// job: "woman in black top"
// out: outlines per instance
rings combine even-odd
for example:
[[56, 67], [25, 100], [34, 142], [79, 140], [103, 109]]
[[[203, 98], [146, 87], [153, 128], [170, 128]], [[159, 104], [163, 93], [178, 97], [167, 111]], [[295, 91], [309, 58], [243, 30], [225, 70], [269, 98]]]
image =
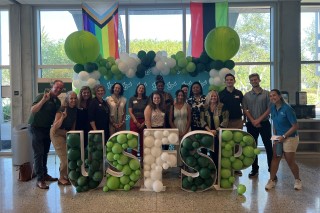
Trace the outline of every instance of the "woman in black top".
[[68, 92], [64, 101], [63, 105], [60, 110], [56, 113], [55, 120], [50, 130], [50, 138], [57, 154], [60, 160], [60, 166], [59, 170], [60, 172], [60, 176], [58, 180], [58, 184], [63, 185], [70, 185], [68, 178], [67, 168], [68, 162], [67, 158], [66, 139], [66, 133], [71, 130], [75, 129], [76, 118], [77, 114], [77, 96], [75, 92], [72, 91]]
[[105, 87], [102, 85], [95, 85], [94, 90], [96, 97], [92, 99], [92, 101], [89, 106], [88, 113], [89, 121], [92, 129], [95, 130], [104, 130], [105, 141], [109, 140], [109, 116], [110, 112], [109, 107], [107, 103], [103, 98], [105, 94]]
[[87, 86], [83, 86], [80, 90], [78, 97], [78, 106], [77, 113], [76, 130], [83, 130], [84, 134], [84, 143], [85, 147], [87, 146], [88, 142], [88, 133], [91, 129], [91, 127], [88, 118], [88, 110], [90, 103], [92, 100], [92, 96], [91, 89]]
[[198, 130], [204, 130], [204, 129], [201, 125], [200, 118], [200, 114], [204, 109], [205, 99], [205, 95], [203, 95], [203, 92], [201, 84], [198, 82], [194, 82], [191, 86], [190, 95], [188, 100], [187, 101], [191, 108], [191, 131]]

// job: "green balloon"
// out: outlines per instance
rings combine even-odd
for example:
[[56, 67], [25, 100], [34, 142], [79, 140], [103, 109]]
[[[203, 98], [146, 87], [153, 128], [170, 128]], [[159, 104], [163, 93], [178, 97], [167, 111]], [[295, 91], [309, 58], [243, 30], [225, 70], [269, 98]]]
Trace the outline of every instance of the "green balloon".
[[215, 28], [208, 33], [205, 40], [205, 49], [209, 57], [215, 60], [220, 60], [225, 61], [230, 59], [234, 56], [235, 56], [239, 49], [240, 45], [240, 40], [239, 36], [236, 31], [229, 27], [228, 27], [222, 26], [224, 27], [219, 27]]
[[237, 190], [238, 194], [242, 195], [243, 194], [246, 192], [246, 186], [242, 184], [239, 184], [237, 188]]
[[99, 55], [100, 49], [99, 43], [96, 37], [91, 33], [87, 31], [81, 30], [83, 31], [77, 31], [70, 34], [67, 38], [64, 45], [65, 52], [69, 59], [76, 63], [80, 64], [84, 64], [88, 62], [92, 62], [96, 60]]

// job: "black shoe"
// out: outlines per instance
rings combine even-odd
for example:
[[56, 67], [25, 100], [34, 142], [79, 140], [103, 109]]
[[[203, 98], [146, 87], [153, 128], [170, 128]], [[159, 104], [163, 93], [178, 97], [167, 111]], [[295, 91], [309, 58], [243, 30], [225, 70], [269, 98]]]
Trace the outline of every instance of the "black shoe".
[[249, 174], [248, 177], [250, 178], [254, 178], [252, 177], [258, 176], [259, 172], [257, 171], [252, 170]]
[[240, 171], [234, 171], [234, 174], [238, 176], [242, 176], [242, 172]]

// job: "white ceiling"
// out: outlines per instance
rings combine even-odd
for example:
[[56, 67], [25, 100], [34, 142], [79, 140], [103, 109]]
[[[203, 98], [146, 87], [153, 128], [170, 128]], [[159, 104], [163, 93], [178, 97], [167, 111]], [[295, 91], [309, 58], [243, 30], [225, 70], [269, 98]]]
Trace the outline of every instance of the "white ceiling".
[[[83, 2], [96, 1], [110, 1], [108, 0], [0, 0], [0, 5], [5, 5], [17, 3], [20, 4], [41, 5], [79, 5]], [[148, 4], [161, 3], [187, 3], [191, 1], [194, 2], [220, 2], [225, 0], [119, 0], [120, 5], [121, 4]], [[278, 0], [229, 0], [229, 2], [257, 2], [276, 1], [280, 1]], [[320, 0], [302, 0], [302, 2], [313, 2], [320, 3]]]

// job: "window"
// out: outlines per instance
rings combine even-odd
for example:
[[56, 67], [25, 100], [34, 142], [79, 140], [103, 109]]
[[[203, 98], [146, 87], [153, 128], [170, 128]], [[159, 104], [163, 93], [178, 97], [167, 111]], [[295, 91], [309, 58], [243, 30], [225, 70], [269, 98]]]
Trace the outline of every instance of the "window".
[[248, 8], [236, 7], [230, 7], [229, 12], [229, 26], [237, 32], [240, 38], [240, 48], [236, 56], [232, 58], [237, 64], [234, 69], [236, 73], [236, 87], [243, 92], [247, 92], [251, 89], [248, 78], [249, 74], [254, 73], [258, 73], [261, 78], [261, 87], [270, 91], [271, 61], [271, 24], [270, 19], [271, 15], [271, 11], [270, 7], [252, 7]]
[[1, 84], [0, 93], [1, 94], [0, 98], [1, 102], [0, 107], [1, 114], [0, 121], [0, 151], [5, 151], [11, 149], [11, 102], [10, 79], [9, 55], [9, 14], [8, 10], [0, 10], [0, 68], [0, 80]]
[[314, 5], [312, 6], [302, 6], [301, 9], [301, 72], [301, 90], [307, 92], [307, 103], [310, 105], [316, 105], [318, 113], [320, 109], [320, 46], [320, 39], [319, 35], [320, 31], [320, 5]]
[[[186, 43], [183, 36], [186, 31], [183, 27], [185, 25], [183, 22], [183, 14], [186, 9], [182, 6], [178, 6], [179, 7], [161, 8], [162, 7], [156, 9], [152, 8], [142, 8], [137, 9], [133, 7], [132, 8], [128, 7], [120, 8], [119, 12], [120, 16], [119, 25], [119, 49], [121, 53], [126, 49], [130, 53], [137, 53], [141, 50], [148, 51], [152, 50], [156, 52], [165, 50], [169, 56], [183, 50]], [[123, 47], [124, 42], [121, 41], [127, 38], [128, 47], [124, 48]], [[128, 19], [125, 16], [125, 11], [128, 11]], [[190, 21], [187, 21], [188, 27], [190, 30]], [[128, 38], [124, 36], [128, 29]], [[129, 20], [127, 24], [126, 20]]]
[[38, 10], [38, 33], [39, 31], [38, 39], [39, 37], [38, 46], [38, 78], [73, 78], [73, 72], [72, 68], [74, 64], [66, 55], [64, 49], [64, 44], [66, 39], [71, 33], [75, 31], [82, 30], [82, 14], [80, 9], [76, 10], [63, 10], [59, 11], [45, 10]]

